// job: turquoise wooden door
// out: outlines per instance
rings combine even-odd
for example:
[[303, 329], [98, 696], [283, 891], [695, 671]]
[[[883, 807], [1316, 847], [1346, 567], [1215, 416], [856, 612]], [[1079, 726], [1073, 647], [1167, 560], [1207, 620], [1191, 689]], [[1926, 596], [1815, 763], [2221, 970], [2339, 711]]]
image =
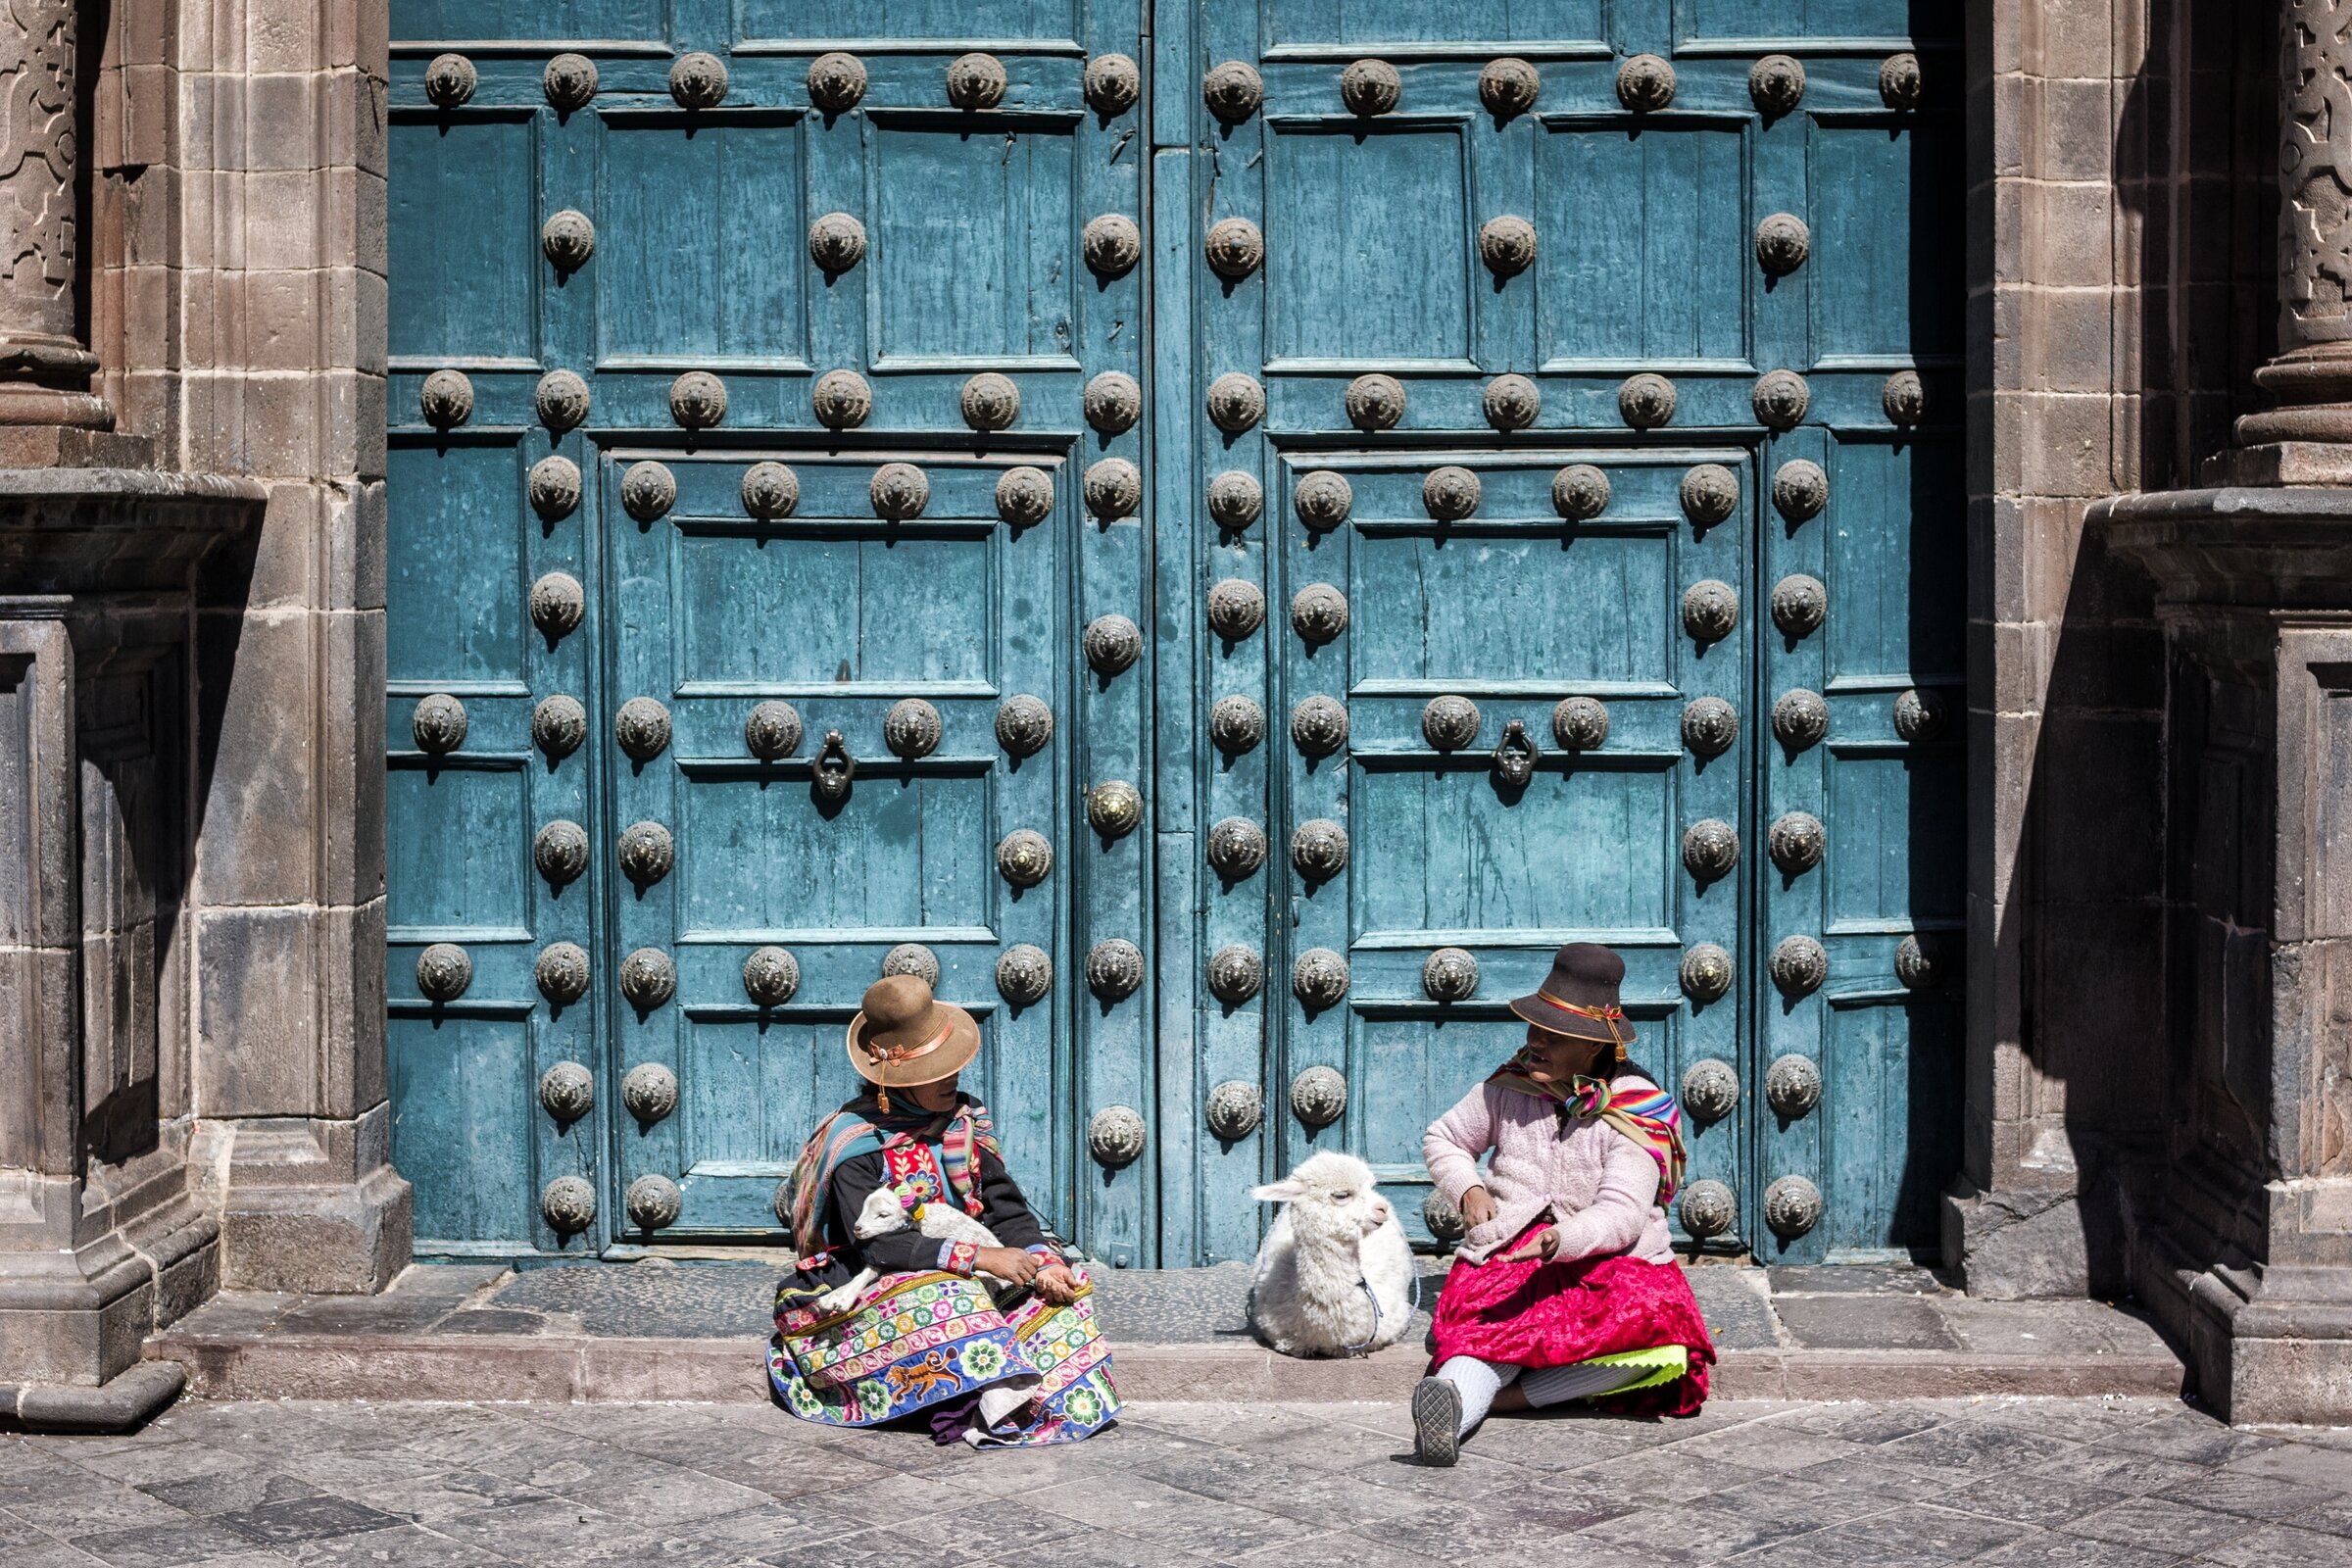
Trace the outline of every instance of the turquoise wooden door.
[[1121, 1266], [1249, 1256], [1266, 1218], [1247, 1190], [1314, 1146], [1363, 1152], [1421, 1220], [1418, 1130], [1509, 1049], [1504, 1004], [1572, 936], [1622, 951], [1644, 1061], [1704, 1107], [1684, 1221], [1707, 1245], [1797, 1259], [1933, 1245], [1933, 1202], [1956, 1152], [1959, 764], [1959, 592], [1949, 98], [1910, 93], [1957, 65], [1890, 0], [1161, 4], [1148, 38], [1136, 0], [411, 2], [393, 6], [389, 1001], [397, 1161], [416, 1184], [421, 1252], [530, 1257], [776, 1235], [776, 1187], [805, 1129], [851, 1088], [840, 1033], [874, 976], [908, 967], [980, 1015], [989, 1044], [977, 1081], [1051, 1221]]

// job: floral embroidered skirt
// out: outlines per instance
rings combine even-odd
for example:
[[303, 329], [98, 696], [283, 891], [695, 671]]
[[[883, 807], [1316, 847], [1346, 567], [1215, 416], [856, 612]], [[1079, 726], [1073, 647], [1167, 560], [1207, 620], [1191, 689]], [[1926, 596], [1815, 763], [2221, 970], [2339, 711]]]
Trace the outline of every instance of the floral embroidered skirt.
[[793, 1415], [831, 1426], [866, 1427], [993, 1391], [1005, 1391], [982, 1400], [982, 1412], [1006, 1405], [1012, 1392], [1028, 1396], [979, 1431], [980, 1446], [1025, 1446], [1083, 1440], [1112, 1421], [1120, 1406], [1110, 1376], [1110, 1356], [1095, 1323], [1090, 1276], [1073, 1262], [1079, 1292], [1071, 1304], [1055, 1306], [1031, 1294], [1003, 1311], [980, 1281], [942, 1272], [885, 1274], [846, 1312], [819, 1319], [809, 1304], [823, 1290], [789, 1279], [778, 1291], [767, 1371], [777, 1396]]

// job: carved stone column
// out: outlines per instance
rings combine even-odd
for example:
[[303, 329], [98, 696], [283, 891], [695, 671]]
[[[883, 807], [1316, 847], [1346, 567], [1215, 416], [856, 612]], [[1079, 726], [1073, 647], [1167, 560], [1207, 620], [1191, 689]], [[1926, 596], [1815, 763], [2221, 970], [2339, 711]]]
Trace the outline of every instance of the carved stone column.
[[87, 390], [97, 362], [82, 343], [78, 329], [77, 262], [79, 133], [76, 89], [77, 7], [74, 0], [9, 0], [0, 7], [0, 424], [62, 425], [112, 429], [113, 414], [107, 403]]

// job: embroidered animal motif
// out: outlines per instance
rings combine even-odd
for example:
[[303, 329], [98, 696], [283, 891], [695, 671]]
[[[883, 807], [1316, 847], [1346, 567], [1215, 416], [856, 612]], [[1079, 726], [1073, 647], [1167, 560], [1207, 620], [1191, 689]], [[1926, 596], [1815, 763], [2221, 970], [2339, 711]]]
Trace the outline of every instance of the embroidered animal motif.
[[[993, 1232], [951, 1202], [925, 1201], [916, 1208], [914, 1220], [924, 1237], [981, 1248], [1001, 1246]], [[861, 1242], [906, 1229], [911, 1217], [897, 1191], [885, 1186], [868, 1197], [852, 1228]], [[819, 1316], [831, 1316], [848, 1309], [880, 1273], [868, 1265], [850, 1281], [819, 1298], [814, 1306]]]
[[892, 1392], [894, 1407], [906, 1399], [927, 1397], [934, 1390], [943, 1389], [951, 1393], [959, 1385], [959, 1377], [951, 1362], [949, 1349], [942, 1348], [930, 1350], [919, 1361], [892, 1366], [884, 1374]]

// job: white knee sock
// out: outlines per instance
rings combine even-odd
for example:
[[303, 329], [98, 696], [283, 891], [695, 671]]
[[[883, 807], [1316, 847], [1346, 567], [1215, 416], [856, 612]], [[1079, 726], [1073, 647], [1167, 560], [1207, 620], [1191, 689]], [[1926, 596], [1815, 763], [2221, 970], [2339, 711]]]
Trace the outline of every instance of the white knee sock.
[[1604, 1394], [1652, 1375], [1654, 1367], [1585, 1363], [1525, 1371], [1519, 1382], [1530, 1405], [1539, 1408], [1573, 1399]]
[[1486, 1417], [1500, 1388], [1519, 1376], [1521, 1369], [1515, 1365], [1497, 1365], [1468, 1356], [1457, 1356], [1447, 1360], [1437, 1372], [1438, 1377], [1454, 1385], [1460, 1396], [1462, 1410], [1459, 1435], [1466, 1436]]

